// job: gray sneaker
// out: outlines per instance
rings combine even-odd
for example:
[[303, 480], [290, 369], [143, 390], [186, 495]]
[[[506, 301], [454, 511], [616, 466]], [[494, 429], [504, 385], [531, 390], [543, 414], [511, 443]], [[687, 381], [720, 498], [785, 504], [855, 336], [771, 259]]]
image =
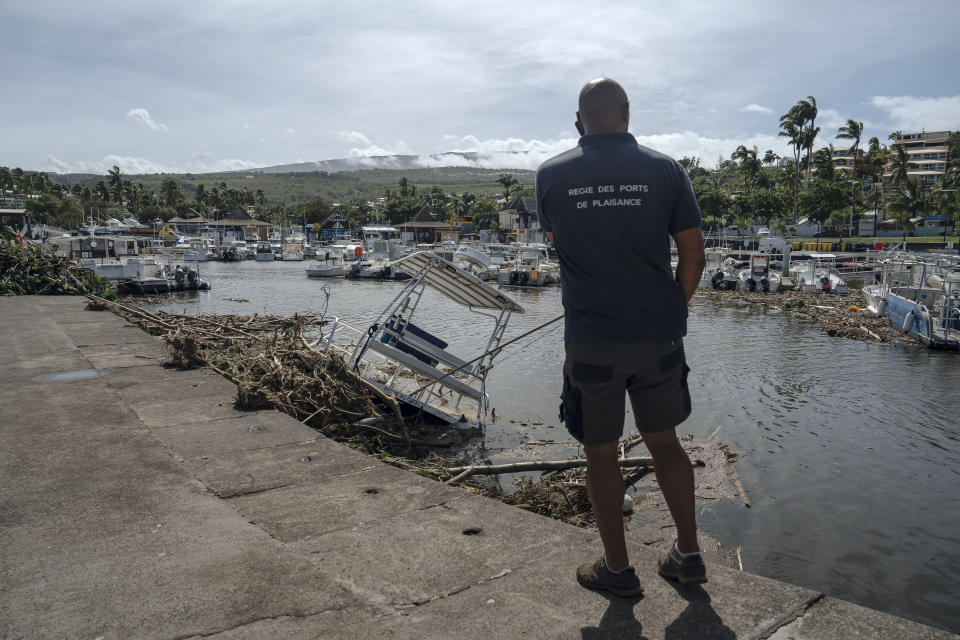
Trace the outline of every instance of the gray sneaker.
[[579, 584], [586, 588], [599, 591], [608, 591], [618, 596], [630, 598], [640, 596], [643, 591], [642, 585], [637, 577], [633, 567], [628, 567], [622, 572], [616, 575], [606, 567], [603, 556], [594, 562], [581, 565], [577, 570], [577, 577]]
[[659, 573], [662, 577], [677, 581], [681, 584], [694, 584], [707, 582], [706, 571], [702, 558], [699, 554], [692, 557], [682, 558], [674, 546], [668, 555], [659, 560]]

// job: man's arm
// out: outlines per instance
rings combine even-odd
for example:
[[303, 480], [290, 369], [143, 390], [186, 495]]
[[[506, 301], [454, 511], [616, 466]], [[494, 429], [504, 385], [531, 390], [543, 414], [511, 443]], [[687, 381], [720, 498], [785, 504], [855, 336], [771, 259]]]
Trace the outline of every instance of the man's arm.
[[678, 265], [676, 271], [676, 279], [683, 291], [687, 302], [689, 302], [697, 287], [706, 264], [706, 260], [703, 245], [703, 239], [700, 227], [698, 226], [677, 233], [672, 236], [676, 244], [678, 252]]

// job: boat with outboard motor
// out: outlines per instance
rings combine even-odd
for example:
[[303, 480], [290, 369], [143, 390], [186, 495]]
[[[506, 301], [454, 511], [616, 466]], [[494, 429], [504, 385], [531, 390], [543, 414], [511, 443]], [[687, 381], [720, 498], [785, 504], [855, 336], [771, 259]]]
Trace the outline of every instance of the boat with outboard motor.
[[805, 262], [797, 262], [791, 267], [791, 272], [799, 288], [806, 292], [815, 292], [845, 294], [848, 290], [847, 284], [835, 267], [836, 258], [835, 254], [810, 252], [809, 256], [810, 260]]
[[350, 264], [346, 269], [343, 275], [347, 278], [385, 280], [404, 280], [409, 279], [410, 275], [396, 266], [397, 261], [380, 259], [375, 261], [362, 260], [358, 260]]
[[770, 268], [770, 256], [766, 254], [753, 254], [750, 259], [748, 267], [739, 271], [738, 278], [741, 291], [748, 292], [775, 293], [779, 290], [781, 283], [781, 275]]
[[[365, 330], [356, 329], [335, 318], [321, 338], [325, 349], [339, 352], [356, 372], [374, 387], [399, 400], [406, 416], [431, 417], [449, 424], [478, 423], [481, 428], [491, 405], [485, 383], [512, 313], [523, 313], [523, 308], [508, 296], [433, 252], [420, 251], [398, 260], [394, 266], [411, 275], [402, 289]], [[420, 304], [427, 287], [479, 316], [493, 319], [494, 323], [483, 353], [471, 361], [451, 353], [447, 339], [436, 335], [426, 326], [431, 317]], [[471, 334], [481, 327], [477, 324], [468, 326]], [[465, 399], [470, 408], [461, 406]]]
[[705, 289], [707, 288], [715, 290], [733, 291], [738, 288], [739, 281], [738, 272], [748, 264], [731, 257], [722, 258], [722, 259], [712, 267], [708, 266], [704, 271], [699, 286]]
[[559, 270], [558, 265], [550, 260], [544, 247], [536, 246], [518, 246], [514, 262], [503, 265], [499, 270], [497, 276], [498, 283], [502, 285], [525, 287], [541, 287], [559, 283]]
[[269, 242], [256, 242], [254, 258], [257, 261], [272, 261], [276, 260], [276, 255], [273, 249], [273, 245]]

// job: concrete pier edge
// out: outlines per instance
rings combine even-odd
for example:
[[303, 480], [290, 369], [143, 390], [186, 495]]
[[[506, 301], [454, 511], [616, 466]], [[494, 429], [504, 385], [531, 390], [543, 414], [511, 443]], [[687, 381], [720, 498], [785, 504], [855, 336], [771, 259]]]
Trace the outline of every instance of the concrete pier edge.
[[700, 588], [680, 588], [655, 575], [656, 554], [633, 540], [630, 553], [646, 590], [643, 599], [627, 600], [586, 591], [575, 584], [574, 567], [595, 558], [600, 549], [598, 535], [405, 472], [327, 439], [292, 418], [275, 411], [243, 412], [233, 408], [234, 385], [211, 371], [165, 369], [163, 343], [109, 312], [85, 312], [83, 299], [64, 297], [0, 297], [0, 494], [0, 638], [350, 638], [766, 638], [802, 640], [839, 637], [936, 639], [960, 636], [829, 597], [815, 591], [715, 565], [709, 566], [710, 582]]

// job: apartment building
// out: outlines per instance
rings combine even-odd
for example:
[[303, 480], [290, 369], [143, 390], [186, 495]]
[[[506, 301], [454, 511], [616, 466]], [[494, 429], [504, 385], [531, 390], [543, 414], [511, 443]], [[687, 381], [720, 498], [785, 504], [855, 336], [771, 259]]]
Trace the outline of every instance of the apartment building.
[[[946, 143], [952, 131], [937, 131], [929, 132], [923, 131], [918, 133], [905, 133], [898, 136], [891, 144], [902, 146], [906, 151], [909, 157], [908, 177], [916, 179], [923, 188], [928, 190], [942, 178], [946, 171], [949, 161], [949, 150]], [[886, 186], [891, 176], [891, 165], [887, 164], [884, 171], [883, 181]]]
[[[863, 175], [872, 172], [872, 168], [867, 164], [865, 150], [859, 149], [852, 151], [846, 148], [834, 148], [832, 151], [832, 160], [834, 171], [845, 170], [858, 175]], [[812, 170], [814, 173], [819, 169], [815, 160], [812, 165]], [[823, 149], [817, 151], [818, 155]]]

